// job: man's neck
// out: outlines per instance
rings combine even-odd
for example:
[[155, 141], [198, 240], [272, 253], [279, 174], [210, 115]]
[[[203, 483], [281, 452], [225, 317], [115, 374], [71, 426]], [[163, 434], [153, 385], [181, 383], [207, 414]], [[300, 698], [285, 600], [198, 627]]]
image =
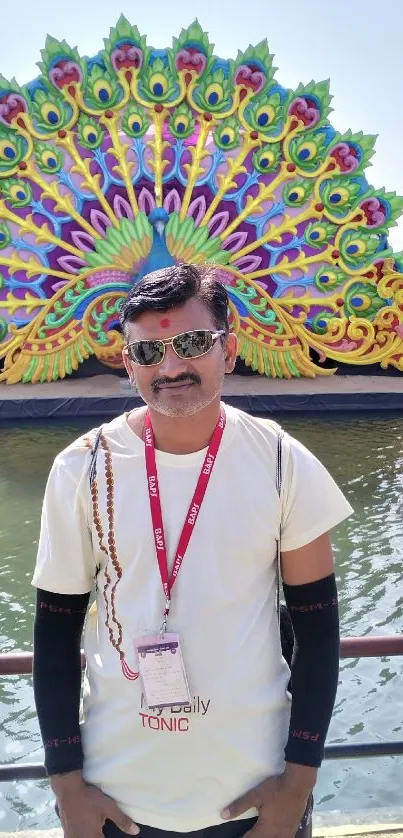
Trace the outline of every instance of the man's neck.
[[[190, 416], [181, 418], [164, 415], [150, 409], [150, 414], [156, 449], [170, 454], [189, 454], [202, 450], [208, 446], [219, 418], [220, 412], [220, 401], [219, 397], [205, 408]], [[131, 413], [128, 419], [130, 427], [138, 436], [143, 437], [144, 421], [147, 408]]]

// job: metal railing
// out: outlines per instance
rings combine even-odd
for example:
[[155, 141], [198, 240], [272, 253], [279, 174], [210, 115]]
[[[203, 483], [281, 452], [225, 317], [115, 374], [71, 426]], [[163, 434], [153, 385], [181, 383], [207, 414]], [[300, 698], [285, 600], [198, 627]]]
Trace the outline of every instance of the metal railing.
[[[373, 637], [375, 636], [342, 638], [340, 648], [340, 658], [387, 657], [403, 655], [403, 635]], [[328, 745], [325, 749], [325, 759], [339, 759], [382, 756], [403, 755], [403, 741], [382, 742]], [[9, 764], [0, 764], [0, 782], [15, 780], [38, 779], [46, 778], [46, 772], [44, 766], [39, 763], [26, 764], [22, 763], [11, 763]], [[32, 675], [32, 653], [23, 653], [0, 653], [0, 676], [11, 675]], [[85, 667], [85, 657], [82, 653], [82, 663]]]

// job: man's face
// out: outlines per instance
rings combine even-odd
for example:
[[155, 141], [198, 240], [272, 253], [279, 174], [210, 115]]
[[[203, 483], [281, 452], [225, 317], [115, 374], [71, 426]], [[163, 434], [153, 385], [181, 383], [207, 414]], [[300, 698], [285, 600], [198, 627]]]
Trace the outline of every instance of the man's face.
[[[171, 345], [166, 346], [165, 357], [161, 363], [151, 366], [144, 366], [134, 363], [125, 352], [123, 358], [126, 369], [146, 404], [153, 410], [168, 416], [191, 416], [206, 407], [220, 395], [225, 373], [232, 372], [236, 361], [237, 343], [235, 335], [231, 334], [224, 341], [218, 337], [209, 353], [197, 358], [179, 358]], [[165, 312], [148, 312], [143, 314], [133, 323], [128, 324], [128, 343], [143, 340], [166, 340], [188, 331], [204, 329], [218, 332], [208, 308], [198, 298], [192, 298], [182, 306]]]

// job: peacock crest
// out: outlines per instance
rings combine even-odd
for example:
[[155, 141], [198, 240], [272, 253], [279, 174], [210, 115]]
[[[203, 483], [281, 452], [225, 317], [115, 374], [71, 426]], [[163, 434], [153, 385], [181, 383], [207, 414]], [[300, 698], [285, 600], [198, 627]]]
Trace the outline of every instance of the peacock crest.
[[130, 287], [149, 271], [180, 262], [216, 265], [229, 293], [231, 325], [238, 335], [240, 356], [251, 369], [272, 377], [312, 376], [335, 371], [327, 362], [403, 367], [403, 259], [391, 252], [386, 235], [403, 209], [403, 199], [368, 185], [365, 174], [373, 152], [375, 138], [358, 133], [339, 134], [329, 125], [330, 99], [328, 82], [310, 83], [290, 92], [279, 85], [266, 41], [239, 54], [235, 60], [220, 60], [197, 21], [175, 39], [171, 49], [154, 50], [123, 15], [95, 59], [83, 59], [67, 44], [48, 37], [39, 67], [42, 75], [24, 87], [0, 77], [0, 360], [3, 364], [0, 379], [9, 383], [51, 381], [70, 374], [91, 354], [111, 368], [121, 366], [122, 339], [117, 327], [120, 306]]

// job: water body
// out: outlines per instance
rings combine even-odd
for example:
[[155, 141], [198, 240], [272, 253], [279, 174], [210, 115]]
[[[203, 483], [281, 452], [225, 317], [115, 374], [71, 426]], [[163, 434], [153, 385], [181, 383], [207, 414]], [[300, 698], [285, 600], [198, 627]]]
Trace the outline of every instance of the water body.
[[[334, 532], [334, 542], [340, 595], [342, 635], [393, 634], [401, 632], [403, 609], [403, 458], [402, 451], [403, 417], [385, 416], [349, 417], [294, 418], [284, 417], [283, 426], [310, 448], [324, 463], [344, 490], [355, 510], [354, 516]], [[91, 425], [91, 419], [62, 425], [55, 422], [47, 424], [27, 423], [0, 427], [0, 650], [31, 650], [34, 593], [30, 583], [35, 558], [42, 498], [48, 472], [55, 454]], [[347, 660], [342, 663], [340, 688], [328, 742], [335, 743], [403, 739], [403, 657], [377, 659]], [[318, 814], [331, 810], [383, 809], [385, 813], [401, 805], [402, 757], [330, 762], [323, 766], [315, 796]], [[31, 679], [27, 677], [5, 677], [0, 679], [0, 761], [41, 761], [42, 753], [38, 727], [34, 712]], [[0, 830], [52, 827], [56, 822], [46, 782], [25, 782], [0, 784]]]

